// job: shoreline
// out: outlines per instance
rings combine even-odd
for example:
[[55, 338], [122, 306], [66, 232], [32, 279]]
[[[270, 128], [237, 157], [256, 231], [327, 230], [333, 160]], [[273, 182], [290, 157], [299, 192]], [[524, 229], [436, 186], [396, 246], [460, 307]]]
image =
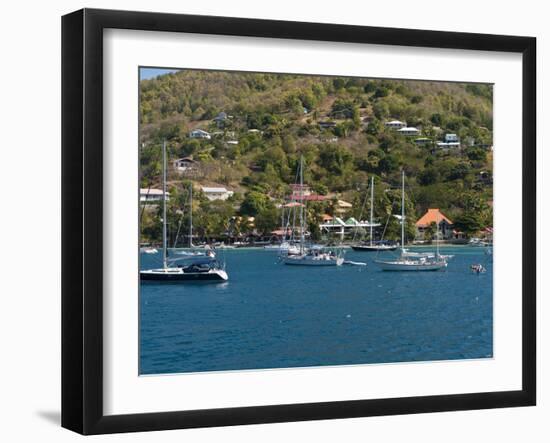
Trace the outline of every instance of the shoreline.
[[[223, 251], [235, 251], [239, 250], [248, 251], [253, 250], [255, 251], [260, 250], [268, 252], [279, 252], [276, 248], [267, 249], [262, 245], [257, 246], [249, 245], [251, 246], [227, 247], [213, 247], [212, 250]], [[439, 248], [456, 248], [481, 249], [494, 246], [471, 246], [467, 244], [440, 243]], [[438, 246], [436, 244], [428, 244], [424, 245], [406, 245], [406, 249], [432, 249]], [[200, 251], [202, 250], [207, 251], [208, 249], [201, 247], [196, 247], [192, 248], [186, 247], [181, 248], [168, 248], [169, 250], [178, 251]], [[343, 244], [341, 245], [330, 246], [320, 245], [329, 249], [351, 249], [352, 244]], [[151, 246], [157, 249], [163, 249], [159, 246]]]

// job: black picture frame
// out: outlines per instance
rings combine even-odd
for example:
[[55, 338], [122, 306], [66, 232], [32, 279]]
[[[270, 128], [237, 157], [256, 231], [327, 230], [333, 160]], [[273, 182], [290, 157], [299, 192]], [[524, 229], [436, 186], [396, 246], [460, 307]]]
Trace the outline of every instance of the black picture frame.
[[[385, 28], [157, 13], [83, 9], [64, 16], [62, 20], [62, 426], [82, 434], [95, 434], [340, 418], [510, 407], [535, 405], [536, 397], [536, 38], [524, 37]], [[103, 412], [103, 328], [102, 271], [103, 261], [102, 238], [103, 87], [103, 31], [109, 28], [324, 41], [507, 52], [522, 54], [523, 73], [522, 122], [522, 193], [523, 197], [522, 218], [523, 261], [522, 268], [522, 389], [515, 391], [467, 393], [463, 394], [263, 406], [106, 416]]]

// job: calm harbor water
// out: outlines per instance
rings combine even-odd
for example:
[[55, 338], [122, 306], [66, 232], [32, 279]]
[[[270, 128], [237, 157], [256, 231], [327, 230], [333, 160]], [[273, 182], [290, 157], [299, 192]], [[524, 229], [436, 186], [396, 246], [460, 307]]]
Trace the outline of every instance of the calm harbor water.
[[[320, 268], [289, 266], [277, 263], [277, 252], [262, 250], [228, 250], [219, 252], [219, 258], [226, 261], [230, 281], [218, 284], [142, 284], [140, 296], [140, 374], [151, 374], [293, 367], [482, 358], [492, 357], [493, 337], [492, 256], [485, 255], [485, 248], [463, 247], [442, 248], [442, 254], [455, 254], [445, 272], [381, 272], [373, 261], [377, 253], [346, 252], [346, 260], [368, 262], [368, 267], [347, 266]], [[141, 267], [145, 269], [159, 266], [160, 254], [142, 254]], [[484, 274], [471, 274], [469, 265], [480, 262], [489, 270]], [[392, 255], [386, 252], [378, 257]]]

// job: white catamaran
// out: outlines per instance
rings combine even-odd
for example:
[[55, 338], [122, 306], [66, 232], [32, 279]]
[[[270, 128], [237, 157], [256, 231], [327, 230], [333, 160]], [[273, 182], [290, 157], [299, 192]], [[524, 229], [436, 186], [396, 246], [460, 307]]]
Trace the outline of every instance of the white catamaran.
[[439, 253], [439, 243], [437, 240], [437, 251], [435, 255], [418, 256], [414, 257], [404, 248], [405, 242], [405, 232], [404, 234], [406, 220], [405, 215], [405, 195], [404, 191], [405, 175], [403, 170], [402, 175], [402, 191], [401, 212], [401, 216], [400, 220], [401, 224], [401, 241], [400, 256], [395, 260], [374, 260], [383, 271], [436, 271], [445, 269], [447, 266], [447, 261]]
[[326, 250], [322, 248], [305, 248], [305, 239], [306, 219], [303, 189], [303, 156], [300, 160], [299, 174], [300, 178], [299, 199], [300, 204], [299, 209], [300, 235], [299, 252], [296, 254], [290, 251], [287, 255], [282, 257], [283, 263], [287, 265], [310, 266], [339, 266], [343, 264], [344, 260], [340, 253], [336, 253], [331, 250]]
[[162, 268], [143, 270], [140, 271], [140, 281], [170, 282], [219, 282], [228, 280], [228, 275], [215, 257], [203, 256], [189, 259], [189, 263], [179, 264], [174, 266], [170, 265], [167, 255], [167, 226], [166, 203], [166, 144], [164, 141], [163, 146], [163, 243], [162, 254], [163, 264]]

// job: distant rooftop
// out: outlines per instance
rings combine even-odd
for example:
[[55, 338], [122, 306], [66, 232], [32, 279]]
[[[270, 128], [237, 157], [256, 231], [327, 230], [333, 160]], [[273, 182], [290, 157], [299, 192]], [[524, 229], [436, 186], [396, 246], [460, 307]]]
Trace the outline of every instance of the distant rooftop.
[[162, 196], [163, 192], [161, 189], [147, 188], [141, 188], [140, 190], [140, 194], [145, 195], [151, 195], [151, 196], [155, 195]]
[[224, 187], [201, 187], [202, 191], [206, 193], [221, 193], [230, 192]]
[[454, 223], [448, 218], [437, 208], [430, 208], [416, 223], [416, 227], [426, 227], [434, 223], [439, 223], [444, 221], [451, 225]]

